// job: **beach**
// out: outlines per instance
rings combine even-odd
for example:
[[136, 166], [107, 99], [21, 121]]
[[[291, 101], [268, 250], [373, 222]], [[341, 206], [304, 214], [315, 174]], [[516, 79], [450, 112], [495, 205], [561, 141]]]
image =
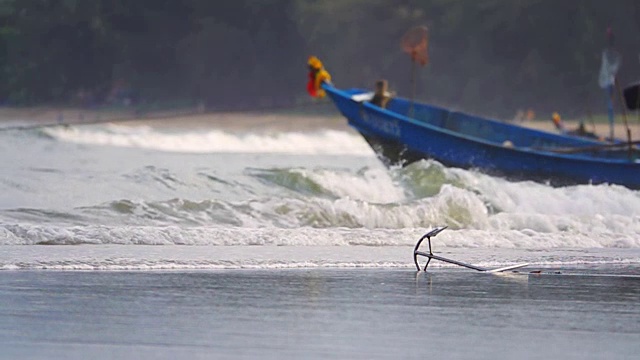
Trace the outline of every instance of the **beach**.
[[[314, 108], [322, 109], [323, 114], [307, 114], [303, 113], [266, 111], [262, 112], [202, 112], [195, 109], [187, 109], [164, 112], [153, 112], [140, 116], [131, 110], [126, 109], [97, 111], [88, 109], [68, 108], [51, 108], [47, 107], [26, 109], [12, 108], [0, 108], [0, 127], [49, 125], [64, 124], [102, 123], [129, 124], [133, 126], [150, 126], [167, 129], [207, 129], [216, 128], [239, 132], [298, 131], [320, 130], [325, 129], [347, 131], [351, 130], [344, 117], [332, 110], [333, 105], [325, 102], [305, 104], [302, 108], [308, 110]], [[518, 125], [554, 133], [558, 132], [552, 121], [539, 119], [513, 122]], [[609, 136], [609, 125], [605, 123], [587, 123], [585, 129], [603, 137]], [[633, 141], [640, 140], [640, 123], [635, 116], [629, 115], [628, 123]], [[619, 138], [626, 138], [627, 128], [624, 122], [618, 117], [614, 125], [614, 135]], [[578, 129], [579, 120], [563, 120], [564, 127], [569, 130]]]
[[0, 360], [384, 359], [545, 360], [636, 359], [640, 357], [640, 107], [640, 87], [637, 82], [640, 17], [640, 1], [373, 1], [351, 0], [329, 1], [125, 1], [0, 1], [0, 223]]
[[[637, 191], [614, 185], [582, 185], [557, 188], [529, 181], [513, 182], [472, 171], [445, 167], [434, 161], [422, 161], [404, 168], [385, 168], [366, 142], [338, 116], [226, 113], [57, 126], [44, 117], [5, 119], [0, 143], [3, 168], [0, 183], [0, 359], [262, 358], [268, 359], [319, 358], [503, 358], [632, 359], [638, 353], [640, 282], [640, 198]], [[449, 226], [433, 240], [436, 254], [488, 268], [530, 263], [518, 273], [485, 274], [434, 261], [426, 272], [416, 272], [412, 256], [415, 242], [431, 228]]]

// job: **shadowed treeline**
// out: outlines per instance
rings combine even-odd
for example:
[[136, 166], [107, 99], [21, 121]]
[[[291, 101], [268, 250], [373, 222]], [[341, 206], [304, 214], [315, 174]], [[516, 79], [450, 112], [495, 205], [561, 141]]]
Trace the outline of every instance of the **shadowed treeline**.
[[247, 109], [291, 106], [308, 100], [305, 92], [307, 55], [313, 54], [321, 57], [339, 87], [371, 87], [380, 76], [388, 79], [392, 90], [407, 95], [410, 88], [410, 60], [400, 49], [399, 40], [405, 31], [415, 25], [427, 25], [430, 30], [430, 64], [419, 72], [418, 97], [424, 100], [488, 115], [507, 117], [524, 108], [532, 108], [544, 113], [556, 110], [569, 114], [599, 113], [604, 111], [604, 96], [597, 84], [601, 53], [607, 42], [605, 31], [610, 25], [615, 35], [615, 45], [624, 58], [619, 77], [623, 85], [640, 78], [640, 2], [633, 0], [602, 1], [596, 0], [476, 0], [389, 1], [379, 0], [246, 0], [224, 1], [189, 0], [0, 0], [0, 100], [9, 105], [73, 104], [90, 105], [126, 102], [176, 104], [203, 104], [210, 109]]

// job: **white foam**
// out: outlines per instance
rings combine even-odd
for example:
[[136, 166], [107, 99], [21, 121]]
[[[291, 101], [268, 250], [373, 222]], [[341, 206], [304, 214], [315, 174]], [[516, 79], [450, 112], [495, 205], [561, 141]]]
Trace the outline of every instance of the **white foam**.
[[[125, 245], [103, 245], [95, 246], [5, 246], [0, 254], [0, 270], [105, 270], [110, 271], [133, 270], [147, 271], [154, 270], [208, 270], [231, 269], [286, 269], [309, 268], [401, 268], [413, 270], [412, 246], [388, 246], [382, 247], [360, 246], [210, 246], [147, 246]], [[581, 251], [557, 249], [552, 252], [510, 249], [445, 249], [443, 255], [483, 267], [494, 268], [525, 262], [530, 263], [529, 269], [569, 266], [615, 266], [632, 269], [640, 264], [640, 249], [626, 249], [622, 251], [615, 249], [585, 249]], [[431, 269], [456, 267], [434, 260], [430, 265]]]
[[61, 141], [95, 145], [127, 147], [158, 150], [170, 152], [195, 153], [262, 153], [315, 154], [341, 155], [343, 154], [373, 156], [373, 152], [366, 142], [357, 134], [343, 131], [331, 130], [324, 130], [312, 132], [237, 133], [220, 130], [196, 131], [166, 133], [144, 126], [103, 125], [99, 126], [64, 127], [48, 128], [44, 130], [51, 136]]
[[[411, 246], [432, 227], [417, 227], [408, 229], [324, 228], [305, 227], [288, 229], [278, 228], [201, 227], [155, 226], [72, 226], [68, 227], [48, 225], [0, 225], [0, 245], [74, 245], [79, 244], [114, 245], [196, 245], [219, 246], [343, 246], [364, 245], [374, 247], [399, 246]], [[571, 233], [543, 233], [527, 230], [490, 231], [485, 230], [448, 230], [437, 236], [438, 247], [452, 248], [552, 249], [568, 247], [578, 249], [607, 248], [640, 248], [640, 238], [632, 235], [612, 232], [595, 236], [589, 234]]]
[[357, 173], [342, 171], [318, 169], [311, 170], [303, 169], [294, 170], [318, 184], [335, 196], [341, 198], [361, 200], [371, 203], [396, 203], [406, 200], [405, 191], [391, 176], [389, 172], [384, 168], [380, 167], [378, 168], [366, 168]]

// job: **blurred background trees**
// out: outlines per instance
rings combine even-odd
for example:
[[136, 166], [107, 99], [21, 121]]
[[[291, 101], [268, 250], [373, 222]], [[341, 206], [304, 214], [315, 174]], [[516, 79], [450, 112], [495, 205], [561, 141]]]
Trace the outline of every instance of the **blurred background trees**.
[[604, 96], [597, 83], [601, 54], [607, 43], [605, 32], [609, 25], [614, 31], [617, 49], [624, 57], [619, 77], [623, 85], [640, 79], [640, 2], [636, 0], [601, 1], [597, 0], [395, 0], [242, 0], [226, 1], [190, 0], [0, 0], [0, 101], [7, 105], [74, 104], [108, 104], [122, 101], [156, 103], [184, 102], [203, 103], [211, 110], [251, 109], [299, 104], [308, 100], [305, 93], [307, 57], [312, 54], [321, 57], [338, 87], [372, 87], [377, 78], [385, 78], [399, 95], [410, 92], [410, 60], [400, 49], [399, 41], [405, 31], [416, 25], [428, 25], [430, 33], [430, 64], [419, 72], [418, 99], [469, 111], [502, 118], [511, 116], [519, 109], [532, 108], [542, 112], [560, 111], [568, 115], [604, 111]]

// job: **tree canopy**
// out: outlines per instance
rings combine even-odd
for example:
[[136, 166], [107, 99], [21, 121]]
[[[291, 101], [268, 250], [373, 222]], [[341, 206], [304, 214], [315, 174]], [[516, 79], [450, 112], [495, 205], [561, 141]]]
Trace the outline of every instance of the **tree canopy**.
[[112, 100], [118, 91], [124, 91], [137, 101], [155, 102], [184, 101], [202, 102], [212, 109], [250, 109], [261, 106], [295, 104], [305, 99], [306, 60], [309, 55], [320, 56], [337, 86], [371, 88], [377, 79], [386, 78], [396, 93], [409, 94], [411, 61], [400, 49], [400, 40], [405, 31], [418, 24], [429, 27], [430, 64], [418, 73], [418, 99], [494, 116], [510, 116], [519, 108], [582, 113], [586, 111], [601, 112], [604, 96], [597, 83], [602, 51], [607, 46], [606, 29], [610, 26], [615, 36], [615, 46], [624, 59], [619, 78], [622, 84], [640, 79], [640, 2], [633, 0], [602, 1], [598, 0], [397, 0], [243, 0], [225, 1], [189, 0], [0, 0], [0, 102], [11, 105], [35, 105], [47, 103], [70, 103], [90, 97], [92, 102], [101, 103]]

